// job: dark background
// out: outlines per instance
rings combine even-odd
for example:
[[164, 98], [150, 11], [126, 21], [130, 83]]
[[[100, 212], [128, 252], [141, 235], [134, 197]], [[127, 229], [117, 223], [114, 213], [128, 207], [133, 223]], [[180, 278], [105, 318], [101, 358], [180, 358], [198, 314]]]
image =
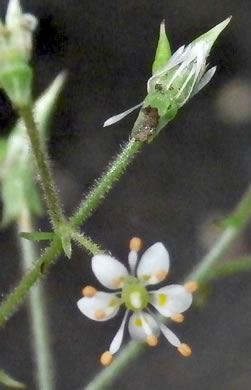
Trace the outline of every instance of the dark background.
[[[101, 206], [85, 224], [84, 231], [116, 256], [126, 262], [129, 237], [136, 235], [144, 238], [145, 248], [157, 241], [162, 241], [170, 252], [172, 260], [170, 282], [178, 282], [189, 272], [211, 245], [219, 232], [212, 222], [230, 212], [248, 185], [251, 175], [251, 127], [251, 24], [251, 2], [247, 0], [158, 1], [146, 0], [81, 1], [77, 0], [23, 0], [23, 8], [40, 19], [40, 25], [35, 35], [33, 63], [36, 75], [34, 95], [38, 96], [61, 70], [68, 69], [68, 80], [60, 99], [51, 127], [49, 149], [62, 200], [69, 215], [74, 211], [82, 197], [128, 137], [137, 114], [132, 115], [110, 128], [101, 128], [105, 119], [140, 102], [145, 94], [161, 20], [165, 18], [173, 50], [192, 40], [232, 14], [232, 21], [215, 45], [209, 62], [219, 68], [209, 86], [187, 104], [157, 140], [144, 148]], [[251, 320], [250, 301], [251, 287], [249, 273], [214, 282], [209, 302], [200, 310], [195, 308], [189, 311], [185, 323], [173, 327], [176, 333], [194, 349], [190, 359], [183, 359], [163, 338], [158, 348], [150, 349], [130, 366], [110, 389], [202, 390], [249, 390], [251, 378]], [[56, 390], [78, 390], [84, 387], [99, 370], [98, 357], [108, 346], [120, 322], [120, 317], [106, 323], [95, 323], [82, 316], [76, 306], [83, 285], [96, 283], [90, 268], [90, 255], [75, 247], [72, 261], [62, 258], [51, 270], [45, 281], [52, 348], [55, 360]], [[28, 389], [36, 389], [28, 313], [23, 305], [0, 333], [0, 363], [8, 372], [28, 385]], [[21, 275], [18, 247], [15, 243], [15, 226], [0, 232], [0, 293], [3, 298], [18, 281]], [[5, 99], [0, 97], [0, 125], [2, 133], [7, 133], [13, 123], [14, 114]], [[249, 253], [251, 248], [248, 230], [230, 252], [228, 258]], [[45, 216], [37, 225], [42, 229], [50, 229]], [[3, 17], [7, 2], [1, 0], [0, 8]]]

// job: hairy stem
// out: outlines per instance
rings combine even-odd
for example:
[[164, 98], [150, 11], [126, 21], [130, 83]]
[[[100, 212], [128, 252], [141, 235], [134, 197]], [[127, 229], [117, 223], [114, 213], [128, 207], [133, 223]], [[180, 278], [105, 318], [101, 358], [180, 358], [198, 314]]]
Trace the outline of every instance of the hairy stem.
[[32, 148], [37, 165], [41, 185], [43, 189], [46, 202], [49, 214], [51, 218], [54, 229], [57, 228], [58, 224], [64, 220], [63, 213], [58, 196], [50, 167], [49, 160], [45, 146], [41, 139], [37, 126], [35, 122], [33, 113], [31, 105], [26, 107], [21, 107], [19, 110], [20, 115], [25, 125], [32, 147]]
[[[72, 218], [71, 221], [76, 227], [78, 225], [91, 214], [105, 196], [112, 188], [113, 184], [116, 182], [130, 162], [135, 154], [141, 148], [142, 143], [132, 140], [127, 143], [125, 147], [113, 162], [109, 166], [108, 171], [97, 181], [97, 186], [93, 188], [85, 199], [87, 205], [86, 207], [83, 201], [81, 207]], [[55, 239], [49, 247], [45, 251], [43, 255], [34, 263], [33, 267], [19, 283], [15, 289], [10, 293], [0, 306], [0, 327], [4, 325], [22, 302], [32, 286], [42, 277], [44, 273], [56, 260], [59, 255], [62, 251], [62, 245], [60, 239]], [[95, 255], [97, 252], [99, 246], [92, 244], [93, 253], [89, 245], [84, 245], [87, 250]], [[77, 241], [76, 237], [72, 238]], [[81, 242], [83, 247], [84, 241]]]
[[105, 251], [98, 245], [94, 242], [88, 237], [78, 232], [73, 232], [71, 235], [72, 239], [80, 246], [83, 248], [89, 253], [94, 255], [99, 254], [103, 254]]
[[77, 211], [70, 220], [73, 226], [78, 226], [84, 222], [93, 212], [101, 202], [104, 198], [106, 194], [110, 191], [115, 182], [119, 180], [120, 177], [124, 172], [129, 164], [136, 154], [140, 149], [144, 143], [134, 140], [136, 139], [131, 139], [117, 156], [108, 166], [107, 170], [100, 178], [95, 184], [91, 190], [87, 195], [82, 201]]
[[61, 241], [59, 239], [53, 241], [51, 245], [46, 249], [39, 259], [34, 262], [32, 267], [19, 283], [15, 289], [10, 293], [0, 306], [0, 327], [2, 327], [8, 320], [18, 307], [24, 300], [31, 287], [38, 281], [49, 268], [56, 260], [60, 253], [62, 249]]
[[[208, 253], [202, 259], [192, 272], [185, 278], [185, 282], [193, 280], [193, 281], [200, 282], [206, 280], [208, 275], [222, 257], [233, 242], [239, 235], [247, 224], [251, 217], [251, 186], [241, 200], [233, 214], [233, 215], [237, 217], [238, 222], [226, 228], [225, 230]], [[133, 363], [134, 359], [138, 357], [145, 349], [144, 345], [131, 341], [120, 353], [111, 365], [101, 371], [84, 389], [87, 390], [102, 390], [108, 388], [127, 366]]]
[[[38, 388], [41, 390], [53, 390], [53, 368], [50, 348], [50, 344], [47, 319], [46, 310], [46, 301], [45, 294], [41, 282], [36, 284], [30, 292], [29, 299], [29, 305], [31, 321], [32, 333], [33, 336], [32, 345], [34, 349], [35, 358], [37, 366], [37, 374]], [[34, 242], [26, 240], [19, 237], [19, 233], [23, 231], [32, 232], [32, 225], [30, 213], [26, 207], [24, 207], [21, 215], [17, 223], [18, 229], [18, 238], [22, 256], [24, 272], [27, 272], [31, 267], [36, 257], [36, 252]]]

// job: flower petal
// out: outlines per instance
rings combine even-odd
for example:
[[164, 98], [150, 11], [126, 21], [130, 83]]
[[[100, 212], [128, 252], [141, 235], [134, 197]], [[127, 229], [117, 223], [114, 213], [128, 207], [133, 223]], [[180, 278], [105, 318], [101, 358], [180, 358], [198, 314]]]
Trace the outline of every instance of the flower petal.
[[112, 341], [110, 346], [109, 350], [111, 354], [115, 354], [119, 349], [122, 343], [123, 339], [125, 326], [128, 314], [128, 312], [129, 314], [128, 309], [125, 314], [120, 327]]
[[138, 266], [137, 273], [138, 278], [145, 281], [147, 285], [148, 284], [155, 284], [160, 282], [164, 279], [159, 277], [161, 272], [164, 277], [168, 273], [170, 261], [168, 252], [164, 246], [161, 242], [157, 242], [146, 250], [142, 256]]
[[146, 313], [138, 312], [134, 312], [136, 313], [133, 313], [129, 320], [128, 328], [131, 338], [135, 340], [140, 342], [144, 342], [145, 341], [147, 336], [152, 334], [158, 337], [160, 332], [158, 323], [155, 320], [150, 314]]
[[96, 277], [99, 281], [101, 283], [106, 287], [111, 289], [115, 289], [120, 288], [123, 283], [123, 279], [129, 274], [125, 266], [120, 262], [114, 258], [110, 256], [106, 255], [95, 255], [92, 259], [92, 269]]
[[92, 297], [84, 297], [77, 301], [77, 305], [79, 309], [84, 315], [93, 320], [100, 321], [105, 321], [110, 319], [114, 317], [118, 313], [120, 306], [120, 302], [116, 294], [103, 292], [98, 292]]
[[208, 84], [214, 75], [217, 67], [215, 66], [211, 68], [204, 74], [204, 75], [199, 82], [195, 87], [191, 95], [191, 97], [198, 93], [198, 92]]
[[181, 343], [179, 339], [169, 328], [162, 324], [160, 325], [160, 329], [164, 336], [166, 337], [170, 344], [171, 344], [176, 347], [178, 347], [182, 344]]
[[143, 103], [141, 103], [125, 111], [124, 112], [111, 117], [104, 122], [103, 127], [106, 127], [111, 125], [119, 121], [132, 112], [138, 108], [142, 106]]
[[183, 285], [171, 285], [159, 289], [150, 293], [150, 301], [153, 306], [164, 316], [169, 317], [173, 313], [181, 313], [187, 310], [190, 306], [192, 302], [192, 294], [185, 289]]

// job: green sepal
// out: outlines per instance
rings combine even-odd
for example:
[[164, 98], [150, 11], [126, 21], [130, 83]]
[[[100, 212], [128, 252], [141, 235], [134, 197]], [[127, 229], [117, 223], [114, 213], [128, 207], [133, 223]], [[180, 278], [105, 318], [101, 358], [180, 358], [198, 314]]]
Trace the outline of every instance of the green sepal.
[[33, 241], [34, 241], [52, 240], [56, 238], [56, 233], [52, 232], [31, 232], [33, 233], [26, 232], [22, 232], [18, 235], [22, 238]]
[[26, 385], [14, 379], [7, 374], [4, 370], [0, 369], [0, 383], [5, 386], [10, 388], [23, 389], [27, 386]]
[[0, 67], [0, 87], [4, 89], [4, 90], [15, 107], [20, 107], [27, 106], [31, 101], [32, 82], [33, 76], [33, 72], [31, 67], [25, 63], [22, 62], [18, 63], [11, 63], [3, 67]]
[[71, 240], [70, 236], [66, 234], [67, 235], [61, 235], [61, 239], [62, 247], [66, 256], [70, 259], [72, 254], [72, 249]]
[[171, 56], [171, 50], [169, 41], [166, 34], [165, 25], [165, 20], [163, 20], [160, 26], [160, 30], [159, 39], [155, 55], [155, 58], [152, 67], [152, 74], [156, 73], [156, 72], [164, 66]]

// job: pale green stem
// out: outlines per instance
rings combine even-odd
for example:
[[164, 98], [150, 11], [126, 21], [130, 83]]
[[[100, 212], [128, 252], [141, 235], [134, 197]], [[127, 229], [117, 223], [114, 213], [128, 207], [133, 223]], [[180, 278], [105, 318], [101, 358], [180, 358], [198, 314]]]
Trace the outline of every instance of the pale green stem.
[[77, 244], [83, 248], [88, 252], [91, 254], [95, 255], [98, 254], [103, 254], [105, 251], [98, 245], [94, 242], [88, 237], [78, 232], [72, 232], [71, 237]]
[[136, 139], [131, 139], [117, 156], [109, 165], [107, 170], [100, 178], [95, 184], [93, 188], [82, 201], [76, 213], [71, 217], [70, 221], [73, 226], [78, 226], [84, 222], [93, 212], [104, 198], [106, 194], [110, 191], [115, 182], [119, 180], [120, 176], [123, 174], [127, 167], [141, 147], [142, 147], [143, 143], [135, 140]]
[[[214, 268], [217, 263], [222, 257], [226, 251], [241, 232], [248, 222], [251, 216], [251, 189], [250, 187], [244, 195], [234, 214], [239, 216], [238, 224], [228, 227], [216, 242], [212, 248], [190, 274], [185, 278], [185, 282], [190, 281], [202, 282], [206, 277], [210, 270]], [[131, 341], [119, 354], [111, 365], [103, 369], [84, 389], [87, 390], [102, 390], [108, 388], [111, 383], [120, 375], [123, 370], [131, 364], [137, 356], [145, 350], [145, 345]]]
[[[112, 188], [114, 184], [122, 174], [135, 155], [142, 145], [143, 144], [132, 139], [124, 147], [121, 152], [109, 166], [108, 171], [97, 181], [97, 185], [93, 188], [82, 203], [80, 208], [73, 216], [70, 221], [75, 227], [82, 223], [95, 209], [105, 196]], [[41, 278], [43, 274], [57, 259], [57, 258], [62, 251], [61, 239], [55, 239], [40, 258], [35, 262], [33, 267], [19, 283], [15, 289], [10, 293], [0, 306], [0, 327], [4, 325], [23, 301], [30, 288]], [[90, 246], [85, 248], [90, 252]]]
[[[38, 390], [53, 390], [53, 367], [50, 348], [50, 342], [47, 319], [46, 306], [46, 299], [43, 287], [42, 282], [38, 282], [30, 291], [29, 300], [29, 304], [32, 333], [32, 345], [34, 352], [37, 368], [37, 374]], [[24, 272], [27, 272], [32, 266], [36, 258], [36, 252], [34, 242], [20, 238], [19, 233], [23, 231], [32, 232], [32, 226], [31, 217], [29, 211], [26, 207], [23, 207], [22, 214], [18, 220], [17, 224], [18, 226], [18, 236], [22, 256]]]
[[19, 113], [22, 118], [28, 134], [32, 147], [38, 170], [41, 185], [43, 189], [46, 202], [49, 214], [51, 218], [54, 229], [56, 229], [60, 223], [64, 221], [63, 213], [58, 196], [52, 173], [50, 167], [48, 154], [37, 127], [34, 117], [33, 113], [32, 106], [25, 107], [19, 107]]
[[216, 278], [229, 276], [230, 275], [241, 272], [247, 271], [251, 271], [251, 255], [247, 256], [241, 257], [232, 261], [226, 261], [226, 263], [218, 265], [209, 272], [206, 279], [202, 281], [204, 282], [205, 281], [206, 282]]

